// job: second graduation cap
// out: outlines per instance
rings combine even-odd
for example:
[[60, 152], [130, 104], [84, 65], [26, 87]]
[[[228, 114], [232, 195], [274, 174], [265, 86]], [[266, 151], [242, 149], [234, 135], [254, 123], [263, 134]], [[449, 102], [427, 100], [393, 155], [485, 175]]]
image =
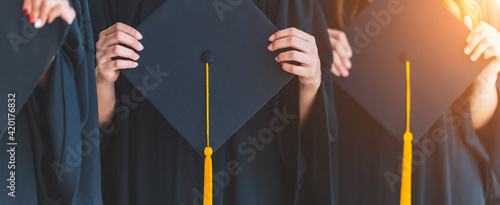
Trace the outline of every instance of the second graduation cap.
[[415, 141], [426, 133], [436, 121], [469, 86], [488, 63], [483, 59], [473, 62], [463, 52], [466, 45], [466, 37], [470, 32], [461, 21], [454, 16], [438, 1], [416, 1], [404, 0], [400, 1], [382, 0], [371, 3], [345, 31], [353, 50], [353, 67], [348, 78], [344, 79], [337, 79], [337, 83], [378, 121], [385, 128], [396, 138], [401, 139], [406, 127], [406, 84], [405, 63], [408, 59], [411, 63], [411, 114], [410, 125]]
[[[215, 151], [224, 143], [277, 93], [293, 77], [281, 69], [281, 65], [274, 60], [276, 54], [266, 50], [269, 44], [268, 37], [278, 30], [251, 1], [245, 0], [218, 4], [205, 0], [168, 0], [136, 29], [145, 37], [141, 42], [144, 46], [137, 68], [123, 71], [124, 75], [144, 94], [151, 103], [184, 138], [201, 154], [207, 144], [206, 135], [206, 63], [208, 63], [210, 74], [209, 84], [210, 88], [210, 145]], [[157, 87], [150, 87], [147, 82], [149, 78], [157, 78], [159, 83]]]

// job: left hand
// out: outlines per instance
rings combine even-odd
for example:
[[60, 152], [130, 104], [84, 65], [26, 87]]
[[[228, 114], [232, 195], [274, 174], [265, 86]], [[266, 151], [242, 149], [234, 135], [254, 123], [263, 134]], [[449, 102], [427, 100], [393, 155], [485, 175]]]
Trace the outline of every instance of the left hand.
[[[272, 43], [267, 47], [271, 51], [287, 48], [292, 48], [295, 50], [286, 51], [281, 53], [276, 57], [276, 61], [281, 63], [283, 70], [298, 76], [300, 81], [303, 86], [314, 88], [318, 88], [321, 82], [321, 72], [320, 61], [318, 53], [318, 49], [314, 37], [296, 28], [291, 27], [291, 28], [284, 29], [277, 32], [270, 36], [269, 39]], [[289, 63], [289, 61], [294, 61], [299, 63], [301, 65], [294, 65]]]
[[465, 48], [464, 51], [466, 55], [470, 55], [471, 61], [477, 61], [481, 55], [486, 59], [493, 58], [497, 61], [500, 59], [500, 33], [492, 26], [484, 22], [480, 22], [476, 28], [468, 35], [466, 40], [468, 44]]
[[56, 18], [60, 17], [69, 24], [71, 24], [75, 18], [76, 14], [75, 10], [71, 6], [69, 0], [24, 0], [23, 9], [24, 15], [30, 15], [29, 22], [34, 23], [34, 27], [38, 29], [42, 27], [47, 23], [52, 23]]

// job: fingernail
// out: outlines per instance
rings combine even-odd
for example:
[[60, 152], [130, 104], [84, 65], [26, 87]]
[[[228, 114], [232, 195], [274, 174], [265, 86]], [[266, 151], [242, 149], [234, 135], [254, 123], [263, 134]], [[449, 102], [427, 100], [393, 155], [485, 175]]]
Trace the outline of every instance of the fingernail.
[[268, 47], [268, 50], [272, 51], [273, 47], [271, 43]]
[[469, 55], [470, 51], [470, 50], [467, 46], [464, 50], [465, 54], [468, 55]]
[[25, 16], [27, 16], [29, 13], [28, 9], [24, 9], [23, 11]]
[[350, 61], [347, 61], [345, 64], [347, 68], [351, 68], [351, 66], [352, 66]]
[[275, 38], [274, 34], [273, 36], [272, 34], [269, 38], [269, 41], [273, 41]]
[[352, 57], [352, 51], [348, 51], [349, 58], [350, 57]]
[[349, 75], [349, 71], [345, 70], [343, 73], [343, 77], [348, 77]]
[[138, 40], [142, 39], [143, 38], [142, 33], [141, 35], [138, 31], [135, 36]]
[[466, 40], [468, 43], [471, 41], [471, 37], [469, 35]]
[[135, 54], [135, 58], [136, 60], [140, 58], [141, 57], [137, 54]]
[[279, 62], [278, 57], [275, 57], [275, 61]]
[[136, 63], [135, 61], [133, 64], [134, 67], [137, 67], [138, 65], [137, 61]]
[[39, 28], [40, 28], [42, 23], [40, 19], [37, 19], [34, 24], [34, 27], [38, 29]]
[[34, 23], [35, 21], [36, 20], [34, 15], [30, 15], [29, 21], [31, 22], [29, 23]]
[[140, 51], [144, 49], [144, 47], [140, 42], [138, 46], [139, 50]]
[[476, 55], [472, 55], [471, 58], [471, 60], [475, 62], [477, 59]]

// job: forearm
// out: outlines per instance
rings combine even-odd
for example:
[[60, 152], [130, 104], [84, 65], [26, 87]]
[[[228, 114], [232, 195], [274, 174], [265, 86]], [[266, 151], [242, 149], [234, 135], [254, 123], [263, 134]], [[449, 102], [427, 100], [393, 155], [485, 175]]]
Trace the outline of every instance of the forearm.
[[301, 124], [304, 124], [309, 118], [311, 114], [313, 108], [313, 104], [320, 86], [319, 84], [315, 86], [308, 86], [301, 84], [300, 87], [300, 120]]
[[[471, 120], [473, 128], [477, 130], [486, 125], [493, 115], [497, 106], [498, 102], [498, 95], [496, 86], [497, 74], [496, 69], [490, 69], [486, 68], [474, 82], [471, 86], [469, 92], [469, 97], [468, 97], [471, 107]], [[492, 64], [489, 66], [497, 66]]]
[[115, 95], [114, 83], [99, 83], [99, 81], [96, 85], [97, 87], [98, 107], [99, 125], [103, 125], [104, 124], [112, 119], [116, 100]]

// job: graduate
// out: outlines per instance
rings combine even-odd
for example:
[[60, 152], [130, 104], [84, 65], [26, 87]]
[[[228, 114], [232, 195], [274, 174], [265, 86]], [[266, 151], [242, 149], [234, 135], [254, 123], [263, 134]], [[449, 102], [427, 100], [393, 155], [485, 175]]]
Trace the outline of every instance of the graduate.
[[[2, 176], [2, 192], [0, 196], [0, 204], [102, 204], [101, 193], [97, 99], [95, 84], [93, 42], [87, 0], [47, 0], [8, 1], [1, 9], [3, 17], [2, 36], [12, 36], [10, 44], [2, 41], [1, 57], [4, 65], [0, 72], [2, 98], [7, 102], [7, 95], [9, 105], [2, 106], [2, 118], [9, 116], [9, 122], [0, 126], [0, 149], [2, 150], [0, 175]], [[13, 34], [3, 35], [5, 31]], [[8, 115], [5, 111], [8, 107]]]
[[[463, 52], [474, 62], [481, 58], [492, 60], [465, 92], [448, 109], [421, 138], [413, 141], [413, 165], [411, 197], [413, 204], [465, 204], [498, 204], [498, 183], [500, 156], [498, 152], [498, 106], [497, 75], [500, 68], [499, 59], [500, 33], [490, 24], [476, 1], [470, 0], [441, 0], [443, 4], [470, 29]], [[339, 121], [339, 139], [335, 142], [339, 149], [339, 186], [340, 204], [398, 204], [400, 200], [401, 174], [401, 156], [403, 152], [402, 139], [397, 140], [343, 90], [340, 86], [335, 86], [337, 97], [336, 105]], [[350, 1], [336, 0], [321, 0], [321, 4], [328, 22], [330, 39], [334, 57], [334, 62], [331, 68], [332, 75], [349, 78], [350, 71], [361, 68], [353, 67], [350, 60], [353, 55], [353, 51], [343, 31], [370, 2], [365, 0]]]
[[[333, 191], [329, 142], [334, 134], [328, 125], [334, 123], [335, 114], [329, 105], [333, 98], [331, 79], [328, 71], [332, 60], [324, 18], [316, 1], [287, 0], [271, 1], [260, 0], [244, 1], [215, 1], [214, 4], [226, 6], [227, 12], [239, 12], [238, 2], [247, 10], [254, 5], [280, 30], [265, 36], [251, 36], [268, 41], [261, 49], [266, 52], [275, 51], [277, 64], [280, 69], [297, 76], [284, 86], [270, 101], [266, 103], [227, 140], [220, 147], [213, 149], [213, 204], [331, 204], [334, 198]], [[159, 8], [167, 8], [162, 4], [180, 5], [169, 10], [173, 12], [187, 13], [190, 9], [208, 3], [201, 1], [186, 1], [188, 5], [180, 6], [182, 1], [147, 0], [109, 1], [97, 0], [91, 3], [91, 12], [96, 48], [97, 65], [96, 70], [100, 122], [103, 135], [103, 143], [101, 147], [103, 200], [105, 204], [201, 204], [204, 200], [204, 156], [191, 145], [206, 141], [201, 134], [195, 142], [181, 133], [197, 128], [194, 124], [174, 124], [182, 118], [190, 118], [184, 115], [166, 121], [160, 97], [148, 92], [147, 99], [133, 99], [135, 85], [123, 74], [129, 69], [142, 69], [137, 61], [148, 56], [140, 56], [141, 52], [146, 53], [148, 48], [140, 42], [154, 39], [159, 43], [165, 41], [181, 41], [194, 52], [200, 49], [182, 37], [183, 30], [191, 28], [182, 21], [196, 22], [191, 19], [173, 19], [179, 22], [175, 30], [158, 24], [157, 29], [180, 33], [178, 39], [164, 39], [151, 33], [147, 35], [136, 30], [150, 16], [158, 17], [163, 15], [154, 12]], [[283, 128], [273, 133], [274, 139], [265, 143], [255, 138], [260, 131], [269, 127], [271, 123]], [[229, 58], [239, 55], [255, 55], [257, 62], [262, 54], [251, 53], [234, 47], [235, 56], [223, 56]], [[158, 54], [168, 56], [177, 54], [158, 50]], [[234, 80], [229, 74], [215, 80]], [[200, 12], [211, 12], [213, 8], [211, 4]], [[200, 38], [211, 38], [203, 36], [207, 31], [199, 29]], [[184, 92], [182, 98], [189, 98], [193, 93]], [[179, 102], [185, 104], [196, 104], [187, 100]], [[254, 13], [244, 19], [254, 20]], [[240, 87], [227, 89], [247, 89], [244, 84]], [[183, 46], [176, 49], [182, 52], [187, 48]], [[157, 62], [142, 62], [154, 66]], [[164, 81], [179, 81], [166, 77]], [[171, 103], [166, 95], [163, 102]], [[234, 38], [229, 35], [220, 34], [225, 38]], [[223, 98], [236, 98], [226, 94]], [[166, 106], [166, 110], [178, 108]], [[249, 96], [257, 99], [261, 96]], [[223, 57], [217, 56], [215, 61]]]

